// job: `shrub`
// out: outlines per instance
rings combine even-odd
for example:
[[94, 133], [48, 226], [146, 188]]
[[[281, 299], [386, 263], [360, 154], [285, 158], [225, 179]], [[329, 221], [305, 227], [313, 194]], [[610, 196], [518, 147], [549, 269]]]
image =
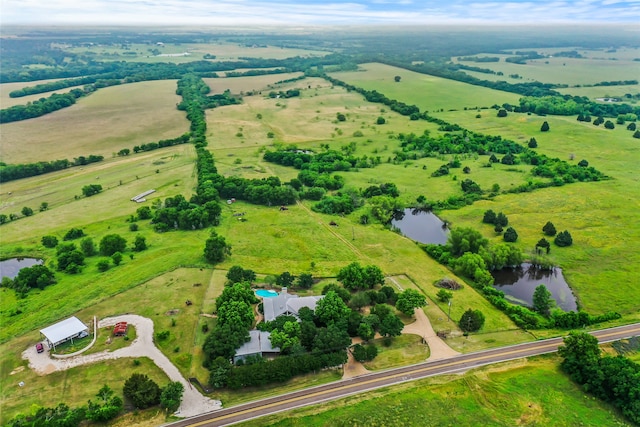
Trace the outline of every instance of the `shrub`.
[[41, 240], [42, 245], [48, 248], [53, 248], [58, 245], [58, 240], [55, 236], [47, 235], [48, 236], [43, 236]]
[[558, 233], [558, 234], [554, 240], [554, 243], [558, 246], [562, 247], [571, 246], [573, 242], [572, 237], [569, 232], [565, 230], [565, 231]]

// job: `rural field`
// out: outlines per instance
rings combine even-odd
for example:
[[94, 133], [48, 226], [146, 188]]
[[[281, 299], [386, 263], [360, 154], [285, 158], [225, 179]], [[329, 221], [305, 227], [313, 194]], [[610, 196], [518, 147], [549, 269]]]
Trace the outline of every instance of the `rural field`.
[[[540, 82], [565, 84], [573, 86], [580, 85], [592, 85], [604, 81], [637, 80], [640, 73], [640, 64], [633, 59], [640, 57], [640, 50], [636, 48], [619, 49], [614, 52], [610, 52], [569, 48], [555, 49], [535, 49], [530, 49], [544, 55], [551, 55], [546, 58], [527, 60], [525, 65], [505, 62], [505, 58], [514, 55], [494, 54], [485, 54], [477, 56], [488, 56], [501, 58], [499, 62], [474, 62], [460, 61], [456, 58], [452, 58], [452, 61], [472, 66], [489, 69], [504, 75], [498, 75], [466, 70], [464, 72], [483, 80], [518, 82], [538, 81]], [[570, 51], [575, 50], [584, 58], [555, 57], [554, 54], [560, 51]], [[640, 86], [636, 85], [633, 93], [637, 93]], [[511, 75], [521, 76], [515, 78]]]
[[330, 402], [266, 417], [241, 424], [248, 426], [322, 426], [393, 425], [415, 426], [430, 425], [483, 425], [506, 426], [520, 425], [597, 426], [624, 426], [628, 425], [612, 408], [584, 394], [557, 368], [558, 358], [553, 355], [515, 361], [475, 370], [461, 376], [451, 375], [412, 382]]
[[[362, 221], [363, 214], [375, 218], [370, 201], [349, 214], [329, 215], [315, 211], [315, 201], [299, 200], [286, 207], [221, 200], [221, 224], [209, 229], [178, 230], [178, 220], [165, 232], [157, 232], [151, 220], [136, 218], [138, 207], [161, 207], [164, 199], [181, 195], [190, 200], [198, 185], [197, 152], [193, 143], [118, 156], [120, 149], [180, 136], [191, 129], [185, 112], [178, 110], [177, 80], [156, 80], [102, 88], [69, 107], [40, 117], [1, 125], [0, 161], [13, 164], [95, 155], [104, 155], [104, 161], [3, 183], [0, 192], [0, 214], [16, 217], [1, 226], [0, 258], [37, 257], [56, 274], [56, 283], [22, 297], [6, 286], [0, 289], [0, 425], [19, 413], [33, 412], [33, 405], [53, 406], [62, 401], [73, 407], [87, 403], [105, 383], [120, 393], [124, 381], [134, 372], [147, 374], [162, 386], [169, 378], [149, 360], [114, 360], [38, 377], [20, 354], [40, 339], [39, 329], [74, 314], [84, 322], [122, 314], [137, 314], [153, 320], [156, 344], [185, 378], [195, 377], [204, 385], [209, 377], [203, 346], [208, 332], [218, 325], [216, 299], [225, 289], [228, 271], [236, 265], [257, 272], [256, 287], [269, 287], [282, 272], [311, 274], [317, 281], [300, 295], [318, 295], [326, 284], [334, 283], [339, 270], [353, 262], [379, 266], [394, 290], [416, 289], [428, 301], [423, 309], [435, 331], [447, 333], [446, 343], [454, 350], [465, 353], [566, 334], [565, 330], [523, 330], [484, 297], [470, 282], [428, 256], [418, 244], [376, 220]], [[599, 182], [575, 183], [517, 194], [507, 192], [531, 181], [549, 182], [550, 178], [532, 178], [530, 165], [489, 163], [489, 155], [470, 154], [403, 157], [401, 142], [406, 134], [444, 136], [437, 124], [400, 115], [385, 105], [366, 101], [362, 95], [301, 71], [260, 76], [203, 78], [212, 95], [227, 91], [242, 98], [242, 103], [205, 110], [207, 147], [221, 176], [257, 179], [277, 176], [283, 184], [297, 177], [300, 170], [264, 161], [264, 153], [288, 147], [319, 152], [330, 150], [378, 160], [378, 164], [334, 173], [344, 178], [346, 194], [359, 195], [370, 186], [392, 183], [399, 189], [398, 206], [414, 207], [422, 197], [432, 203], [465, 197], [460, 183], [467, 177], [492, 194], [462, 208], [434, 212], [451, 227], [472, 227], [496, 244], [503, 239], [481, 220], [486, 209], [505, 213], [519, 236], [515, 245], [530, 257], [547, 221], [573, 234], [573, 246], [563, 248], [552, 245], [549, 259], [562, 270], [581, 308], [593, 315], [616, 311], [624, 317], [593, 328], [640, 321], [640, 291], [635, 270], [640, 263], [640, 184], [635, 165], [640, 162], [637, 139], [621, 124], [610, 130], [577, 121], [575, 116], [541, 116], [513, 113], [499, 119], [491, 105], [518, 104], [520, 95], [440, 78], [374, 62], [360, 63], [357, 71], [330, 72], [331, 77], [405, 103], [474, 132], [500, 136], [524, 145], [535, 136], [538, 152], [576, 164], [583, 160], [609, 177]], [[253, 421], [246, 425], [568, 425], [627, 426], [615, 409], [586, 394], [559, 369], [559, 356], [546, 355], [406, 384]], [[143, 44], [84, 45], [68, 51], [103, 61], [188, 62], [213, 54], [216, 62], [246, 57], [275, 59], [324, 56], [326, 51], [236, 42]], [[552, 57], [521, 65], [504, 63], [468, 64], [499, 69], [511, 83], [535, 80], [552, 83], [592, 84], [601, 81], [637, 78], [639, 49], [623, 47], [616, 52], [580, 49], [586, 59]], [[107, 234], [118, 234], [127, 240], [121, 263], [101, 272], [104, 255], [88, 256], [78, 275], [57, 271], [57, 249], [43, 246], [42, 236], [54, 236], [61, 241], [70, 228], [80, 228], [97, 245]], [[280, 384], [234, 391], [224, 388], [208, 394], [226, 406], [339, 380], [343, 371], [329, 369]], [[379, 355], [363, 365], [372, 372], [424, 361], [431, 352], [418, 335], [402, 335], [385, 346], [378, 340]], [[232, 251], [215, 266], [205, 260], [204, 245], [212, 230], [224, 237]], [[129, 413], [112, 425], [157, 425], [167, 420], [157, 409]], [[485, 324], [477, 333], [463, 334], [456, 321], [471, 307], [484, 313]], [[568, 88], [570, 94], [636, 93], [638, 85]], [[31, 101], [50, 94], [10, 99], [7, 92], [33, 83], [2, 83], [0, 94], [2, 108]], [[462, 284], [450, 303], [438, 299], [436, 282], [447, 277]], [[431, 176], [441, 166], [458, 159], [462, 166], [445, 176]], [[110, 347], [102, 330], [95, 350], [127, 346], [126, 341]], [[100, 194], [83, 197], [83, 186], [101, 184]], [[133, 203], [132, 196], [154, 189], [144, 203]], [[147, 250], [134, 251], [134, 240], [146, 238]], [[24, 206], [34, 209], [33, 216], [19, 215]], [[568, 49], [540, 49], [549, 56]], [[551, 126], [547, 133], [539, 130], [543, 120]], [[287, 90], [299, 90], [298, 96], [286, 97]], [[400, 315], [406, 325], [414, 318]], [[168, 56], [153, 56], [153, 48]], [[507, 78], [517, 72], [523, 79]], [[638, 361], [637, 350], [628, 355]]]
[[86, 97], [79, 99], [75, 105], [37, 118], [0, 125], [2, 140], [0, 147], [0, 158], [7, 163], [23, 163], [66, 158], [70, 160], [77, 156], [100, 155], [110, 157], [123, 148], [131, 149], [136, 145], [177, 137], [188, 131], [188, 122], [185, 118], [185, 114], [174, 107], [181, 99], [175, 92], [176, 80], [163, 80], [134, 83], [104, 88]]

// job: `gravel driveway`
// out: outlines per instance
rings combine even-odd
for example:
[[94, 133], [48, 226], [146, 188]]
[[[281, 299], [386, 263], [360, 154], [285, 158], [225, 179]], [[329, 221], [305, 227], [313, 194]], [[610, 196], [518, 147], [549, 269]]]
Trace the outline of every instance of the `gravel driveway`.
[[177, 381], [183, 384], [184, 388], [183, 400], [179, 409], [174, 415], [182, 417], [188, 417], [222, 408], [221, 402], [204, 396], [183, 377], [175, 366], [155, 345], [153, 341], [153, 323], [150, 319], [136, 315], [122, 315], [101, 320], [98, 325], [101, 328], [112, 326], [119, 322], [127, 322], [135, 327], [137, 336], [128, 347], [119, 349], [112, 352], [106, 351], [85, 356], [81, 355], [67, 359], [51, 359], [46, 351], [40, 354], [35, 350], [35, 346], [31, 346], [21, 354], [23, 358], [29, 361], [29, 367], [40, 375], [45, 375], [55, 371], [61, 371], [82, 365], [111, 359], [126, 358], [148, 357], [167, 374], [171, 381]]

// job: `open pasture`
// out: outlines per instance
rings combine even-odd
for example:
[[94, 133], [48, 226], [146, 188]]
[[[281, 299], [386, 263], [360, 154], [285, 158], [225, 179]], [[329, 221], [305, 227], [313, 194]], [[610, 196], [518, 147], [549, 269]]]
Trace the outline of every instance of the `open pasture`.
[[233, 94], [240, 94], [255, 91], [267, 91], [271, 86], [281, 81], [298, 77], [303, 73], [283, 73], [281, 74], [271, 74], [256, 76], [227, 77], [211, 78], [203, 78], [203, 80], [211, 89], [210, 94], [218, 94], [228, 90]]
[[[572, 86], [598, 83], [604, 81], [637, 80], [640, 73], [640, 63], [632, 59], [640, 57], [640, 51], [636, 49], [621, 50], [614, 53], [607, 53], [603, 51], [586, 51], [582, 49], [566, 48], [564, 49], [532, 49], [542, 54], [551, 55], [546, 58], [528, 60], [526, 64], [507, 63], [504, 59], [513, 55], [502, 55], [486, 54], [486, 56], [494, 56], [502, 58], [499, 62], [459, 62], [466, 65], [484, 68], [503, 73], [503, 75], [490, 74], [464, 70], [464, 72], [482, 80], [505, 81], [512, 83], [537, 81], [547, 83], [566, 84]], [[554, 52], [576, 50], [585, 58], [553, 57]], [[457, 62], [457, 58], [452, 58], [452, 61]], [[511, 75], [521, 76], [515, 78]]]
[[165, 80], [134, 83], [104, 88], [86, 97], [79, 99], [75, 105], [37, 118], [0, 125], [2, 140], [0, 147], [0, 157], [5, 163], [16, 164], [67, 158], [71, 160], [75, 157], [93, 154], [109, 157], [123, 148], [131, 149], [136, 145], [179, 136], [188, 130], [188, 124], [184, 112], [176, 110], [176, 105], [181, 99], [176, 94], [176, 80]]
[[[360, 64], [360, 71], [332, 73], [332, 76], [349, 84], [369, 90], [376, 90], [389, 98], [418, 106], [421, 111], [460, 110], [465, 108], [488, 107], [495, 104], [511, 103], [516, 105], [520, 95], [491, 89], [410, 71], [378, 63]], [[395, 76], [401, 76], [401, 82], [394, 82]]]
[[627, 424], [611, 407], [587, 395], [558, 369], [559, 359], [553, 355], [509, 362], [475, 370], [461, 377], [456, 375], [436, 377], [386, 388], [310, 407], [293, 410], [247, 422], [241, 425], [286, 427], [303, 426], [399, 425], [408, 426], [439, 425], [490, 425], [494, 426], [539, 425], [623, 426]]
[[630, 94], [635, 95], [640, 94], [640, 84], [638, 85], [599, 86], [560, 88], [555, 90], [563, 94], [569, 94], [575, 96], [585, 96], [592, 100], [596, 101], [602, 98], [617, 98], [622, 100], [622, 102], [633, 105], [637, 105], [639, 101], [634, 98], [626, 98], [625, 95]]
[[[19, 215], [22, 207], [27, 206], [34, 210], [35, 215], [2, 225], [2, 239], [5, 249], [26, 239], [39, 242], [41, 235], [63, 233], [71, 227], [86, 227], [96, 223], [105, 223], [115, 219], [126, 218], [141, 206], [149, 205], [156, 200], [179, 194], [189, 197], [195, 185], [194, 165], [195, 153], [193, 146], [187, 144], [110, 159], [81, 167], [75, 167], [49, 174], [3, 183], [0, 198], [0, 212], [7, 215], [14, 213]], [[102, 192], [89, 198], [82, 197], [82, 187], [91, 184], [100, 184], [103, 188]], [[147, 202], [139, 204], [129, 201], [132, 197], [150, 189], [157, 190], [147, 197]], [[48, 203], [48, 211], [38, 212], [40, 205], [44, 202]]]
[[[577, 296], [581, 307], [590, 312], [596, 313], [615, 311], [637, 318], [640, 298], [640, 289], [637, 284], [635, 266], [640, 264], [640, 220], [639, 213], [640, 187], [635, 166], [640, 160], [636, 141], [622, 125], [611, 131], [588, 123], [576, 122], [575, 117], [539, 116], [511, 113], [505, 118], [496, 118], [494, 112], [487, 111], [481, 119], [473, 119], [470, 112], [443, 113], [438, 116], [449, 121], [463, 123], [471, 130], [489, 134], [498, 134], [524, 143], [531, 137], [536, 138], [540, 152], [572, 162], [586, 159], [590, 165], [611, 176], [611, 180], [592, 183], [578, 183], [540, 190], [527, 194], [501, 195], [492, 200], [483, 201], [456, 211], [446, 211], [441, 214], [457, 225], [477, 228], [493, 240], [499, 241], [490, 227], [481, 224], [483, 212], [488, 209], [504, 212], [519, 235], [518, 244], [523, 250], [530, 250], [543, 235], [540, 228], [548, 221], [552, 221], [559, 231], [569, 230], [573, 238], [573, 246], [561, 249], [552, 244], [551, 257], [562, 268], [565, 277]], [[549, 121], [551, 131], [544, 133], [538, 131], [543, 120]]]

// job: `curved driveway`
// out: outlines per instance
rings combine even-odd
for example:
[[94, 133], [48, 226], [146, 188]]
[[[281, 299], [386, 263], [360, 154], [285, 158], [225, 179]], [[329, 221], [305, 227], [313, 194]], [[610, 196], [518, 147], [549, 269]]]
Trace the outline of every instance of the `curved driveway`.
[[182, 417], [190, 417], [222, 408], [221, 402], [204, 396], [184, 378], [175, 366], [155, 345], [153, 341], [153, 323], [150, 319], [136, 315], [122, 315], [101, 320], [98, 325], [99, 328], [112, 326], [119, 322], [126, 322], [135, 327], [137, 336], [128, 347], [122, 348], [111, 352], [107, 351], [86, 355], [82, 355], [66, 359], [53, 359], [49, 357], [48, 352], [38, 354], [33, 345], [22, 353], [22, 358], [29, 360], [29, 367], [41, 375], [64, 370], [79, 366], [104, 360], [123, 358], [148, 357], [167, 374], [171, 381], [178, 381], [184, 385], [184, 393], [182, 403], [175, 415]]

